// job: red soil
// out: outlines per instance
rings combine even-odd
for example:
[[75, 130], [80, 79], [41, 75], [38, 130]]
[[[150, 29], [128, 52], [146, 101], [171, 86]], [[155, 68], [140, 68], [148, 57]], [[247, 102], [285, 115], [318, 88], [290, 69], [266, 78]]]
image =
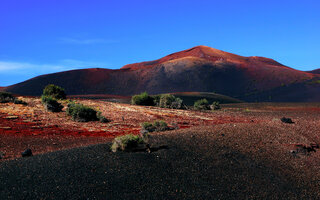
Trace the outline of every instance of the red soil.
[[31, 98], [23, 99], [28, 102], [28, 106], [16, 105], [11, 103], [1, 104], [0, 111], [0, 151], [5, 153], [5, 159], [10, 159], [18, 157], [23, 150], [29, 147], [35, 150], [35, 154], [43, 153], [56, 150], [105, 142], [110, 141], [117, 136], [127, 134], [139, 134], [141, 129], [140, 123], [148, 121], [152, 122], [156, 120], [163, 120], [167, 122], [169, 126], [174, 127], [178, 126], [181, 129], [197, 126], [203, 126], [230, 123], [257, 123], [258, 120], [253, 121], [250, 117], [236, 116], [220, 112], [218, 113], [190, 111], [178, 111], [153, 107], [145, 107], [90, 100], [77, 100], [80, 102], [100, 110], [104, 116], [112, 121], [105, 124], [98, 122], [92, 122], [84, 123], [72, 121], [64, 112], [60, 113], [52, 113], [46, 112], [41, 104], [39, 99]]

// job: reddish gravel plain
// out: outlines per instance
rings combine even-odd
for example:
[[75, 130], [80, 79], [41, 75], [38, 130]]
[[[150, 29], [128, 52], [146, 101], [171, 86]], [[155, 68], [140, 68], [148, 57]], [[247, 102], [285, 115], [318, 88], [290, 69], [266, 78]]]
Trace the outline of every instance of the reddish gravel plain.
[[[68, 199], [77, 197], [81, 199], [90, 197], [98, 199], [129, 199], [135, 197], [139, 199], [320, 199], [320, 182], [320, 103], [257, 103], [225, 104], [220, 111], [203, 112], [188, 110], [176, 110], [137, 106], [93, 100], [77, 100], [99, 110], [112, 121], [108, 123], [92, 122], [86, 123], [74, 122], [64, 113], [46, 113], [38, 98], [23, 98], [29, 105], [0, 104], [0, 151], [5, 153], [1, 169], [3, 186], [9, 187], [2, 189], [3, 195], [10, 197], [24, 197], [50, 199], [61, 198]], [[150, 142], [152, 147], [167, 146], [150, 154], [145, 152], [127, 153], [112, 153], [109, 149], [110, 142], [115, 136], [130, 133], [139, 134], [141, 122], [160, 120], [166, 121], [170, 126], [177, 126], [181, 129], [151, 134]], [[15, 184], [21, 181], [25, 183], [43, 181], [42, 176], [49, 173], [50, 177], [46, 181], [51, 187], [45, 187], [38, 184], [36, 188], [26, 183], [18, 189], [19, 192], [14, 192]], [[27, 148], [31, 148], [35, 155], [42, 154], [29, 159], [21, 157], [20, 152]], [[281, 117], [290, 117], [294, 123], [288, 124], [281, 121]], [[32, 171], [21, 171], [20, 164]], [[104, 144], [81, 148], [75, 148], [99, 143]], [[79, 169], [78, 162], [84, 167]], [[68, 187], [71, 183], [75, 187]], [[33, 175], [39, 173], [39, 177]], [[70, 176], [67, 180], [64, 176]]]
[[242, 116], [238, 113], [215, 112], [217, 113], [180, 110], [162, 109], [155, 107], [146, 107], [92, 100], [76, 100], [79, 102], [92, 107], [102, 112], [102, 114], [112, 121], [108, 123], [92, 122], [84, 123], [72, 121], [70, 117], [64, 112], [58, 113], [47, 112], [41, 104], [40, 99], [34, 98], [21, 98], [29, 104], [27, 106], [10, 103], [0, 104], [0, 151], [4, 155], [2, 160], [11, 159], [21, 157], [21, 152], [28, 148], [32, 149], [34, 154], [40, 154], [52, 151], [107, 142], [117, 136], [131, 133], [136, 134], [140, 134], [140, 124], [143, 122], [152, 122], [156, 120], [163, 120], [173, 127], [178, 127], [183, 129], [196, 126], [211, 125], [229, 123], [256, 123], [259, 121], [255, 121], [249, 117]]

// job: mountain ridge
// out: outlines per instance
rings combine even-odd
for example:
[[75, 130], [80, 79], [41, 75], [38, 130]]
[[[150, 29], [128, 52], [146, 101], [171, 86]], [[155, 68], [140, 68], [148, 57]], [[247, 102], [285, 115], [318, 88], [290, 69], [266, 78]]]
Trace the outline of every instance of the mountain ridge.
[[[298, 84], [300, 89], [306, 100], [320, 101], [320, 95], [314, 94], [316, 90], [320, 92], [320, 87], [316, 84], [307, 84], [308, 81], [320, 79], [320, 74], [301, 71], [288, 67], [272, 59], [263, 57], [252, 56], [246, 57], [226, 52], [206, 46], [197, 46], [189, 49], [170, 54], [154, 61], [148, 61], [126, 65], [119, 69], [113, 69], [95, 68], [74, 70], [39, 76], [17, 84], [5, 88], [7, 91], [24, 95], [41, 95], [43, 87], [47, 84], [55, 84], [65, 88], [67, 93], [71, 95], [92, 94], [100, 94], [121, 95], [130, 96], [145, 91], [151, 94], [182, 92], [214, 92], [225, 95], [245, 101], [270, 101], [269, 96], [280, 93], [275, 89], [280, 87], [282, 92], [287, 92], [281, 87]], [[281, 98], [273, 97], [273, 101], [294, 101], [294, 99], [289, 99], [283, 96]], [[294, 91], [298, 97], [300, 91], [295, 91], [291, 87], [290, 92]]]

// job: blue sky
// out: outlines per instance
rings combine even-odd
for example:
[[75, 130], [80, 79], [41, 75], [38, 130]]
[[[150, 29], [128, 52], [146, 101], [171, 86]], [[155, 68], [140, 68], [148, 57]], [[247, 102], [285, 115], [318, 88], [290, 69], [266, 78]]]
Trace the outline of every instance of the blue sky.
[[301, 70], [308, 70], [320, 68], [320, 1], [314, 0], [218, 0], [94, 0], [0, 0], [0, 86], [5, 86], [23, 81], [38, 75], [79, 68], [97, 67], [117, 69], [126, 64], [157, 59], [171, 53], [186, 49], [198, 45], [204, 45], [245, 56], [262, 56], [272, 58], [288, 66]]

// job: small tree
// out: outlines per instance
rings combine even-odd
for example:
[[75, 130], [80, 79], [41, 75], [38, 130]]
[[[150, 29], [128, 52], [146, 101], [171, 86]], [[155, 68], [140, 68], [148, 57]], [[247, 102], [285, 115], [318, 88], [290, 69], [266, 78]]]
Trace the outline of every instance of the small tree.
[[45, 96], [49, 96], [56, 99], [66, 99], [66, 97], [65, 90], [62, 88], [53, 84], [50, 84], [46, 86], [43, 91], [43, 95]]
[[132, 104], [135, 105], [153, 106], [155, 105], [154, 100], [155, 99], [151, 96], [149, 96], [147, 92], [145, 92], [141, 93], [142, 94], [132, 96], [131, 101]]
[[199, 99], [201, 100], [197, 100], [194, 104], [194, 108], [197, 110], [210, 110], [210, 106], [207, 100], [205, 99]]

